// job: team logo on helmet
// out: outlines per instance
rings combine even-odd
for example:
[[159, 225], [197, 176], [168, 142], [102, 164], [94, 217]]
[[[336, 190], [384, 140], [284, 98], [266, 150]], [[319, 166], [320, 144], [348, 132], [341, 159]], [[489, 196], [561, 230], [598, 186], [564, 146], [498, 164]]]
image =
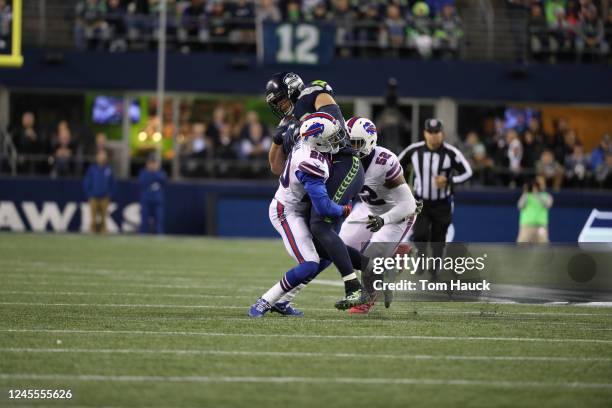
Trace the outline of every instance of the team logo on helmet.
[[310, 137], [314, 138], [320, 136], [323, 132], [325, 128], [324, 124], [319, 122], [315, 122], [307, 128], [307, 130], [302, 133], [303, 138], [306, 140]]
[[364, 130], [370, 135], [375, 135], [377, 131], [375, 126], [372, 122], [366, 121], [363, 125]]

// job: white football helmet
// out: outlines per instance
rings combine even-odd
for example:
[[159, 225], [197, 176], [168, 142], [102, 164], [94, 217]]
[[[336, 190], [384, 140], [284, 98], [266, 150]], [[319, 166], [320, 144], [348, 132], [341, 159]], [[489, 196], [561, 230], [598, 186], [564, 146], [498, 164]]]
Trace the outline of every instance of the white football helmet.
[[364, 157], [371, 153], [377, 142], [377, 131], [373, 122], [366, 118], [353, 117], [348, 120], [346, 124], [352, 147], [357, 150], [360, 157]]
[[324, 153], [330, 153], [334, 154], [338, 152], [343, 138], [343, 134], [342, 129], [337, 120], [332, 116], [323, 112], [316, 112], [305, 117], [300, 129], [300, 135], [305, 143], [315, 150]]

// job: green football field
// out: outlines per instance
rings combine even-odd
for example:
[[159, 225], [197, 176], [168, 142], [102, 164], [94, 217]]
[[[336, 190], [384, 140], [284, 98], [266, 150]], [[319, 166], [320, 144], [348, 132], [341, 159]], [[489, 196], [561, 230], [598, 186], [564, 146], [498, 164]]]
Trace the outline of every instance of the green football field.
[[[300, 295], [295, 303], [307, 313], [305, 318], [284, 318], [274, 314], [255, 321], [247, 317], [247, 307], [293, 264], [279, 241], [138, 237], [98, 237], [74, 235], [0, 235], [0, 406], [161, 407], [513, 407], [612, 407], [612, 309], [578, 306], [542, 306], [506, 304], [395, 302], [391, 309], [375, 308], [369, 316], [350, 316], [333, 308], [333, 302], [343, 294], [335, 270], [327, 270]], [[71, 400], [9, 399], [9, 390], [71, 390]]]

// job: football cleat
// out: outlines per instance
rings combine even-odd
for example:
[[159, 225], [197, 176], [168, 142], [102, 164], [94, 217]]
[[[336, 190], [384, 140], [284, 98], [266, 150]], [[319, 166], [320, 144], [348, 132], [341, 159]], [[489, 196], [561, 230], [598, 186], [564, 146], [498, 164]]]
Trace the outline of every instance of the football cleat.
[[304, 314], [301, 310], [293, 308], [289, 302], [280, 302], [272, 306], [271, 312], [279, 313], [280, 315], [285, 316], [291, 316], [300, 317], [304, 316]]
[[350, 314], [348, 315], [359, 314], [368, 314], [369, 310], [375, 305], [372, 303], [367, 303], [365, 304], [360, 305], [350, 308], [348, 312]]
[[248, 313], [249, 316], [255, 318], [260, 318], [264, 316], [268, 311], [272, 309], [272, 307], [265, 299], [261, 298], [259, 298], [256, 302], [256, 303], [251, 306]]
[[335, 303], [335, 307], [340, 310], [346, 310], [351, 308], [357, 306], [367, 303], [369, 300], [369, 296], [360, 287]]
[[373, 306], [374, 306], [378, 296], [377, 294], [372, 295], [367, 303], [350, 308], [348, 312], [350, 314], [368, 314], [368, 313]]

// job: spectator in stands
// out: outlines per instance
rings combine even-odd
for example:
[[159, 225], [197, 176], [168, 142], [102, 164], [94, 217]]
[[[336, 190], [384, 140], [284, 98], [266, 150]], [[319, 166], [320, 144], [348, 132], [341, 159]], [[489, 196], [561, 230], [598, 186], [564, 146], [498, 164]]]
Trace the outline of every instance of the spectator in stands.
[[474, 172], [473, 181], [483, 185], [493, 184], [493, 175], [492, 173], [493, 161], [488, 157], [486, 147], [480, 140], [476, 132], [471, 132], [467, 134], [464, 151], [466, 159], [469, 161]]
[[370, 48], [374, 48], [374, 45], [379, 46], [379, 40], [380, 30], [378, 24], [381, 19], [380, 11], [377, 3], [373, 1], [364, 2], [359, 9], [358, 20], [364, 22], [358, 26], [356, 30], [356, 36], [359, 44], [367, 50]]
[[384, 21], [384, 30], [380, 33], [385, 36], [381, 36], [381, 43], [385, 48], [389, 47], [393, 49], [397, 49], [403, 46], [405, 41], [404, 39], [404, 35], [406, 28], [406, 20], [401, 16], [400, 9], [397, 5], [391, 4], [387, 6], [386, 17]]
[[518, 132], [513, 129], [509, 129], [506, 134], [507, 153], [508, 167], [510, 171], [510, 175], [511, 183], [514, 183], [518, 181], [521, 175], [521, 163], [523, 155], [523, 149], [522, 144], [519, 138]]
[[261, 0], [257, 7], [257, 17], [263, 21], [280, 22], [282, 18], [280, 10], [276, 5], [274, 0]]
[[219, 143], [221, 129], [226, 126], [230, 126], [227, 120], [226, 109], [222, 106], [218, 106], [213, 110], [212, 121], [207, 131], [207, 135], [214, 145], [216, 147]]
[[17, 150], [19, 165], [19, 172], [36, 173], [40, 166], [34, 160], [30, 160], [23, 156], [34, 155], [39, 155], [45, 153], [45, 142], [35, 125], [35, 115], [31, 112], [26, 112], [22, 115], [21, 122], [21, 126], [13, 131], [13, 141]]
[[565, 176], [566, 186], [571, 187], [585, 187], [590, 175], [589, 161], [587, 156], [584, 153], [581, 145], [576, 144], [573, 149], [573, 153], [567, 156], [564, 164], [565, 166]]
[[541, 155], [543, 146], [541, 142], [539, 142], [531, 129], [524, 131], [522, 139], [523, 150], [523, 154], [521, 162], [521, 167], [527, 171], [534, 171], [536, 162]]
[[326, 2], [322, 0], [319, 0], [311, 10], [307, 12], [305, 10], [304, 13], [305, 21], [320, 23], [328, 23], [334, 20], [334, 16], [328, 8]]
[[127, 43], [126, 39], [127, 35], [126, 16], [126, 10], [121, 4], [120, 0], [108, 0], [108, 9], [106, 13], [106, 19], [109, 29], [109, 35], [111, 39], [109, 46], [109, 50], [112, 52], [121, 52], [127, 50]]
[[612, 153], [607, 153], [605, 157], [605, 162], [596, 169], [595, 176], [596, 181], [601, 188], [612, 189]]
[[141, 171], [139, 175], [139, 183], [141, 194], [140, 202], [141, 210], [141, 218], [140, 233], [145, 234], [151, 232], [158, 234], [164, 234], [164, 190], [167, 180], [167, 176], [164, 170], [160, 169], [160, 163], [154, 154], [147, 159], [145, 167]]
[[[207, 13], [207, 18], [209, 26], [210, 38], [216, 40], [223, 40], [228, 36], [229, 28], [227, 21], [230, 16], [230, 14], [224, 2], [220, 0], [213, 0], [209, 10]], [[223, 48], [222, 43], [219, 43], [219, 49]], [[217, 43], [215, 40], [213, 44]]]
[[212, 156], [212, 144], [206, 135], [206, 125], [201, 122], [192, 123], [191, 130], [188, 134], [186, 139], [182, 144], [179, 152], [179, 156], [181, 160], [181, 173], [185, 176], [196, 176], [200, 174], [202, 169], [203, 169], [204, 159]]
[[553, 203], [553, 199], [551, 195], [545, 191], [545, 185], [541, 178], [525, 184], [523, 192], [519, 200], [517, 205], [520, 210], [519, 229], [519, 233], [517, 239], [517, 243], [549, 243], [548, 233], [549, 211]]
[[554, 12], [554, 20], [549, 23], [549, 37], [548, 35], [549, 46], [551, 53], [551, 58], [554, 60], [559, 53], [566, 53], [573, 48], [574, 36], [572, 28], [567, 20], [564, 8], [558, 5]]
[[557, 191], [559, 190], [563, 181], [563, 166], [556, 161], [553, 152], [546, 148], [542, 153], [540, 159], [536, 164], [536, 175], [544, 180], [545, 186], [550, 187]]
[[351, 6], [348, 0], [334, 0], [332, 3], [332, 11], [334, 15], [334, 19], [336, 26], [336, 45], [341, 56], [346, 57], [351, 56], [350, 48], [344, 47], [354, 41], [354, 35], [353, 30], [355, 21], [357, 17], [355, 10]]
[[252, 0], [238, 0], [235, 4], [231, 4], [229, 8], [230, 25], [229, 36], [229, 42], [235, 46], [237, 52], [247, 52], [255, 42], [255, 26], [254, 22], [255, 14], [255, 8]]
[[[541, 122], [539, 118], [534, 116], [530, 116], [528, 123], [528, 128], [527, 130], [531, 132], [533, 136], [534, 141], [537, 145], [542, 146], [545, 142], [547, 138], [546, 137], [542, 129]], [[539, 158], [539, 153], [538, 156]]]
[[301, 21], [302, 17], [300, 5], [299, 1], [291, 0], [286, 3], [285, 20], [291, 23], [297, 23]]
[[62, 120], [58, 125], [57, 132], [54, 139], [52, 147], [52, 155], [51, 160], [52, 168], [51, 177], [63, 177], [72, 175], [74, 171], [76, 143], [72, 139], [72, 134], [67, 122]]
[[249, 111], [247, 114], [247, 118], [246, 123], [243, 127], [240, 134], [241, 138], [240, 149], [240, 155], [244, 158], [261, 158], [266, 157], [271, 144], [271, 139], [265, 127], [260, 121], [257, 112], [253, 111]]
[[94, 48], [102, 48], [109, 36], [109, 31], [108, 24], [105, 19], [107, 11], [106, 2], [101, 0], [82, 0], [77, 3], [76, 8], [75, 37], [75, 41], [77, 49]]
[[550, 147], [555, 150], [563, 145], [564, 141], [565, 134], [569, 129], [569, 124], [566, 118], [557, 118], [553, 120], [553, 124], [554, 130], [551, 142], [550, 143]]
[[127, 37], [131, 45], [146, 39], [151, 33], [150, 9], [148, 0], [134, 0], [127, 2], [125, 21], [127, 32]]
[[184, 9], [181, 20], [179, 31], [179, 35], [182, 51], [187, 53], [196, 42], [205, 42], [209, 40], [209, 35], [205, 13], [204, 0], [191, 0], [188, 6]]
[[412, 8], [412, 16], [408, 17], [409, 25], [407, 31], [408, 45], [416, 50], [422, 58], [429, 58], [432, 53], [433, 41], [432, 36], [433, 32], [432, 22], [429, 17], [429, 7], [424, 1], [417, 1]]
[[529, 18], [530, 40], [530, 45], [532, 53], [536, 56], [538, 56], [546, 52], [549, 47], [548, 40], [549, 37], [548, 32], [548, 24], [542, 10], [540, 3], [532, 3]]
[[12, 20], [12, 12], [11, 5], [7, 4], [7, 0], [0, 0], [0, 51], [8, 49], [10, 41], [10, 36]]
[[576, 40], [576, 48], [578, 58], [582, 58], [585, 53], [591, 54], [593, 56], [605, 55], [608, 50], [608, 45], [605, 41], [603, 25], [602, 21], [597, 17], [597, 8], [592, 4], [587, 5], [589, 6], [583, 7], [581, 19], [578, 28]]
[[572, 129], [568, 129], [563, 136], [563, 143], [559, 146], [557, 146], [556, 152], [556, 159], [561, 163], [565, 163], [566, 158], [571, 155], [574, 151], [574, 147], [580, 144], [575, 131]]
[[591, 152], [590, 163], [591, 168], [595, 171], [602, 165], [605, 163], [605, 156], [612, 153], [612, 137], [608, 134], [604, 134], [601, 140], [599, 145]]
[[557, 14], [559, 10], [563, 10], [563, 15], [565, 13], [566, 0], [544, 0], [544, 6], [545, 16], [547, 21], [549, 25], [555, 23], [557, 20], [558, 15]]
[[451, 3], [445, 3], [440, 12], [436, 15], [434, 23], [435, 29], [434, 48], [443, 50], [446, 55], [455, 55], [459, 47], [459, 42], [463, 35], [461, 24], [461, 20], [453, 4]]
[[232, 132], [232, 127], [229, 125], [225, 125], [220, 128], [218, 143], [215, 148], [215, 158], [224, 159], [234, 159], [238, 158], [240, 146], [238, 146], [238, 142], [235, 137], [235, 133]]
[[105, 234], [107, 230], [106, 222], [108, 206], [114, 189], [114, 179], [112, 171], [109, 165], [106, 151], [100, 150], [96, 155], [96, 162], [88, 167], [83, 183], [84, 192], [89, 202], [91, 217], [90, 229], [92, 233], [100, 233]]

